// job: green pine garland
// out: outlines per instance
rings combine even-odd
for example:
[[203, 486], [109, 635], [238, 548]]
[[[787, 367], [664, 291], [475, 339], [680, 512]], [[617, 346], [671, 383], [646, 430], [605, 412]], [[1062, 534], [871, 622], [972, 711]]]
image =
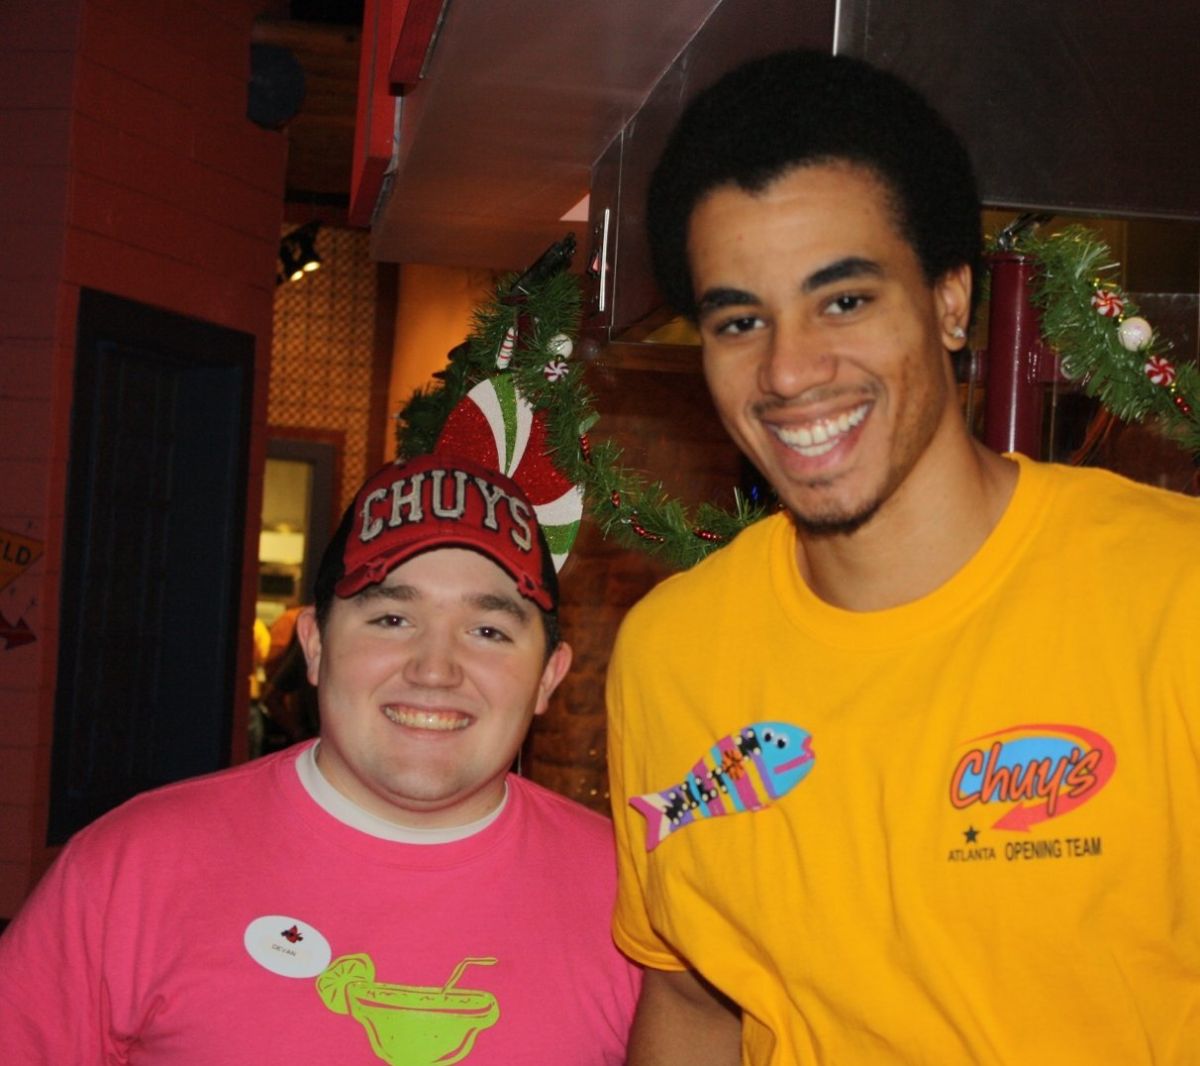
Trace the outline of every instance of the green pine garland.
[[[1117, 267], [1106, 244], [1093, 232], [1081, 226], [1071, 226], [1058, 233], [1043, 237], [1031, 232], [1019, 237], [1012, 250], [1031, 256], [1038, 263], [1031, 298], [1040, 311], [1043, 338], [1057, 351], [1063, 373], [1123, 422], [1158, 418], [1166, 434], [1193, 455], [1200, 453], [1200, 371], [1193, 362], [1173, 363], [1165, 358], [1170, 346], [1154, 331], [1146, 345], [1135, 352], [1124, 348], [1119, 338], [1120, 322], [1140, 314], [1136, 303], [1114, 283], [1103, 278]], [[1092, 303], [1098, 292], [1119, 301], [1120, 314], [1110, 317], [1101, 314]], [[1152, 367], [1169, 379], [1158, 385], [1149, 377]]]
[[[516, 388], [535, 409], [547, 412], [550, 448], [559, 471], [584, 491], [585, 506], [605, 537], [658, 557], [676, 568], [688, 568], [765, 514], [736, 491], [733, 511], [703, 503], [691, 514], [661, 486], [622, 465], [620, 448], [610, 439], [591, 441], [589, 434], [600, 418], [583, 380], [584, 366], [577, 360], [564, 359], [555, 344], [564, 336], [574, 341], [581, 315], [578, 281], [563, 271], [534, 286], [523, 304], [506, 303], [515, 275], [500, 280], [494, 298], [476, 309], [470, 334], [439, 375], [440, 385], [417, 391], [398, 414], [397, 451], [402, 459], [431, 451], [450, 412], [477, 383], [502, 373], [512, 374]], [[1077, 226], [1045, 238], [1026, 232], [1011, 249], [1032, 256], [1038, 263], [1033, 298], [1041, 312], [1043, 337], [1058, 351], [1064, 373], [1123, 421], [1160, 417], [1170, 435], [1193, 454], [1200, 454], [1200, 372], [1194, 364], [1166, 365], [1175, 377], [1169, 383], [1155, 384], [1146, 371], [1151, 358], [1165, 360], [1165, 347], [1156, 332], [1139, 352], [1127, 351], [1118, 340], [1119, 322], [1139, 313], [1134, 301], [1100, 276], [1114, 268], [1107, 246], [1092, 232]], [[509, 328], [524, 324], [507, 370], [497, 368], [496, 358]], [[1097, 291], [1111, 293], [1123, 303], [1122, 315], [1105, 318], [1091, 305]], [[553, 363], [561, 373], [554, 381], [546, 372]]]
[[[475, 384], [502, 373], [512, 373], [516, 388], [534, 409], [547, 412], [549, 445], [555, 464], [565, 477], [583, 488], [586, 508], [605, 537], [662, 559], [673, 568], [688, 568], [764, 514], [736, 491], [733, 512], [703, 503], [691, 514], [658, 483], [622, 466], [620, 449], [612, 440], [591, 441], [589, 434], [599, 420], [592, 397], [583, 383], [584, 366], [577, 360], [563, 359], [552, 343], [559, 337], [576, 338], [580, 316], [580, 295], [577, 280], [563, 271], [532, 288], [526, 303], [511, 305], [505, 302], [515, 276], [500, 279], [494, 298], [476, 309], [469, 339], [454, 352], [437, 386], [416, 392], [398, 414], [397, 451], [402, 459], [431, 451], [450, 412]], [[507, 371], [496, 367], [497, 354], [510, 327], [517, 326], [521, 316], [528, 326], [520, 335]], [[552, 382], [545, 372], [550, 363], [565, 363], [565, 374]]]

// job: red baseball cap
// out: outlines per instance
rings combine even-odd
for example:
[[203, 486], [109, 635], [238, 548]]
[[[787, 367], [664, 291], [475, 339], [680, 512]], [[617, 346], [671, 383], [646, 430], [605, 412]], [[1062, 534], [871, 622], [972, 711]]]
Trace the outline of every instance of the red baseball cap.
[[383, 580], [391, 570], [415, 554], [436, 548], [459, 547], [478, 551], [497, 563], [514, 579], [521, 594], [548, 612], [556, 608], [558, 596], [557, 578], [550, 554], [527, 496], [513, 480], [476, 462], [452, 455], [436, 453], [420, 456], [405, 463], [391, 462], [372, 475], [358, 491], [351, 509], [351, 520], [342, 554], [342, 572], [333, 589], [337, 596], [345, 598]]

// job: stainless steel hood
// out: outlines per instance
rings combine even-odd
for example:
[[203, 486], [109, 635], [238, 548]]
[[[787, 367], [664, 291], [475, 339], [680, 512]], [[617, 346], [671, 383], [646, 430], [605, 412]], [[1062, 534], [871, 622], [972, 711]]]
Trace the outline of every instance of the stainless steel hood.
[[1195, 53], [1200, 37], [1200, 6], [1192, 0], [1086, 2], [1082, 0], [849, 0], [844, 4], [837, 48], [898, 72], [926, 92], [969, 143], [985, 202], [997, 206], [1026, 207], [1099, 215], [1200, 219], [1200, 79]]
[[381, 260], [517, 268], [571, 228], [587, 248], [586, 226], [559, 221], [589, 190], [592, 168], [615, 138], [640, 121], [645, 152], [647, 120], [664, 134], [673, 114], [696, 89], [752, 53], [798, 43], [859, 55], [897, 71], [926, 91], [968, 141], [988, 204], [1083, 213], [1200, 219], [1199, 142], [1200, 84], [1193, 55], [1200, 30], [1200, 7], [1191, 0], [1168, 0], [1157, 5], [1116, 0], [1102, 5], [1080, 0], [600, 0], [451, 0], [423, 80], [403, 99], [392, 183], [373, 224], [373, 254]]
[[[449, 0], [421, 82], [403, 97], [394, 176], [372, 226], [372, 255], [381, 260], [515, 269], [526, 265], [573, 226], [559, 220], [588, 193], [592, 165], [720, 0]], [[577, 221], [573, 230], [582, 238], [585, 222]]]

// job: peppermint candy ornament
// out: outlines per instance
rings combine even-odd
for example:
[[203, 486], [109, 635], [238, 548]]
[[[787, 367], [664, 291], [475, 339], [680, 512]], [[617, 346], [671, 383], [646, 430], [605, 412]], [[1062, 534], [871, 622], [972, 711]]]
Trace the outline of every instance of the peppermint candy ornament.
[[1174, 383], [1176, 376], [1175, 368], [1167, 359], [1161, 356], [1151, 356], [1143, 367], [1144, 371], [1151, 382], [1156, 385], [1163, 386], [1169, 386]]
[[568, 363], [562, 360], [552, 360], [544, 366], [543, 372], [548, 381], [552, 382], [556, 382], [565, 378], [570, 369]]
[[1099, 289], [1091, 296], [1091, 305], [1101, 316], [1117, 318], [1124, 312], [1125, 300], [1115, 291], [1111, 289]]
[[584, 501], [582, 488], [569, 481], [554, 465], [549, 456], [546, 413], [534, 410], [515, 388], [511, 375], [499, 375], [480, 382], [457, 404], [445, 421], [434, 450], [458, 454], [497, 469], [518, 483], [529, 498], [548, 545], [555, 568], [560, 571], [578, 533]]

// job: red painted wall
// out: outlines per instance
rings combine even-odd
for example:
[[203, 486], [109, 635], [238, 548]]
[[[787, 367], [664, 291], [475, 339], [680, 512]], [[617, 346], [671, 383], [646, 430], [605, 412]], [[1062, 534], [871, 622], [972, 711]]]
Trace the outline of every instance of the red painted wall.
[[[251, 26], [262, 0], [5, 0], [0, 5], [0, 582], [0, 625], [27, 625], [34, 639], [0, 638], [0, 918], [12, 915], [54, 854], [44, 846], [56, 663], [61, 545], [78, 293], [85, 286], [247, 332], [257, 338], [247, 515], [260, 512], [275, 263], [282, 220], [286, 142], [283, 134], [259, 129], [245, 117]], [[248, 677], [257, 538], [256, 526], [246, 542], [241, 675]], [[42, 556], [22, 570], [13, 536], [42, 543]], [[244, 705], [232, 733], [244, 745]]]

